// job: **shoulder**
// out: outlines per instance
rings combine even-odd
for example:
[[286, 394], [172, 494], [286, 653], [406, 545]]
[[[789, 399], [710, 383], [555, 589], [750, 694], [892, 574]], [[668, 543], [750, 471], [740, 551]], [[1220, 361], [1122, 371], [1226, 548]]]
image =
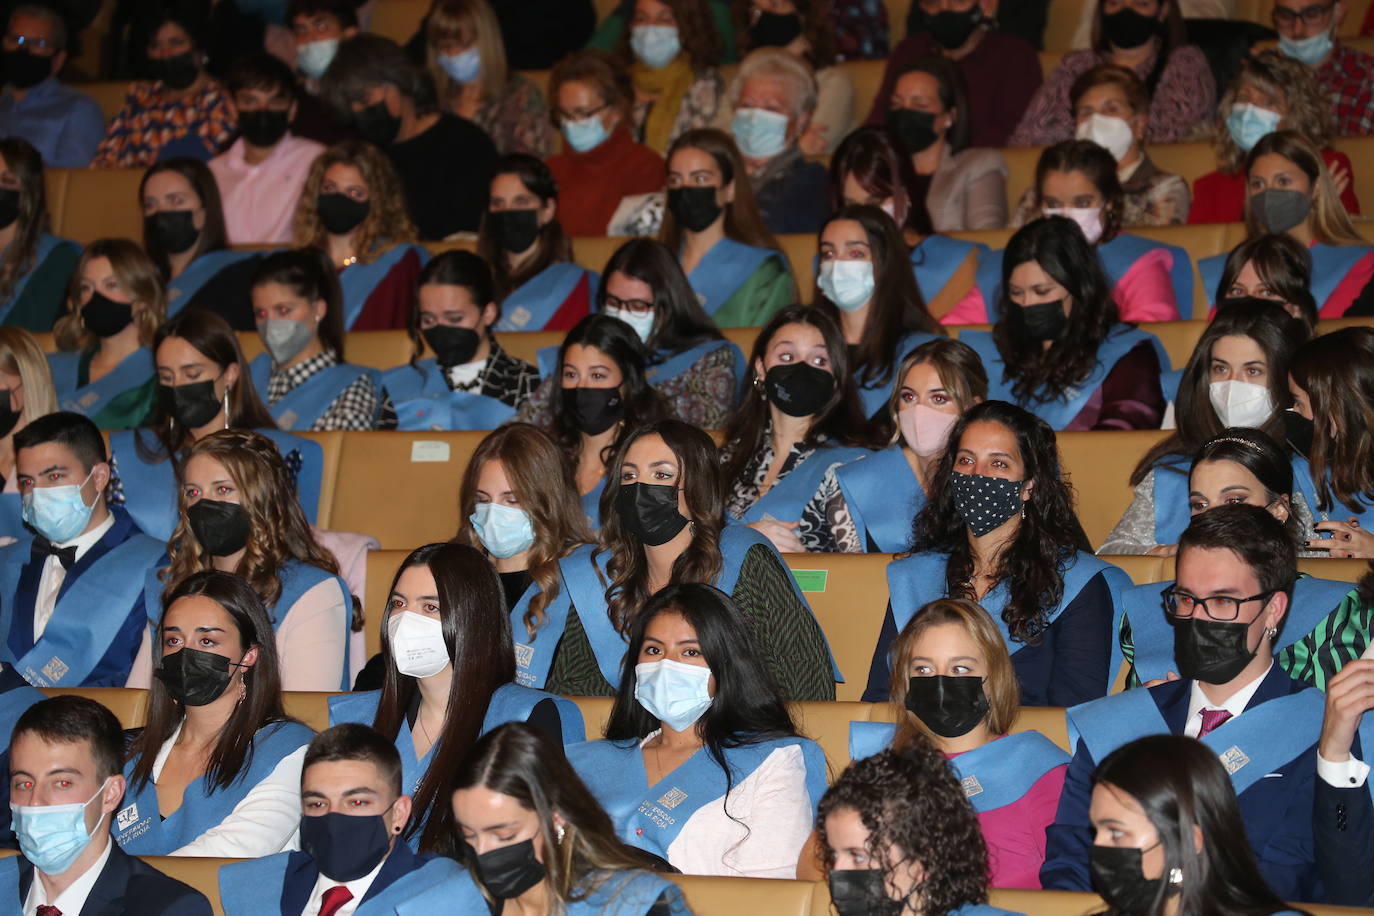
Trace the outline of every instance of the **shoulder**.
[[999, 150], [990, 148], [969, 148], [953, 155], [951, 159], [954, 171], [972, 178], [988, 172], [999, 172], [1005, 176], [1008, 169], [1005, 159]]
[[371, 723], [379, 706], [381, 690], [373, 690], [340, 694], [329, 698], [328, 702], [330, 725], [349, 722]]
[[1062, 79], [1071, 76], [1075, 76], [1092, 68], [1100, 63], [1099, 55], [1097, 51], [1085, 49], [1066, 53], [1052, 75], [1057, 75]]
[[1175, 48], [1170, 54], [1166, 65], [1166, 69], [1182, 68], [1207, 70], [1210, 78], [1210, 72], [1206, 56], [1201, 49], [1194, 45], [1185, 44]]
[[639, 752], [638, 741], [614, 741], [602, 739], [568, 744], [564, 749], [568, 760], [578, 771], [592, 774], [603, 772], [597, 768], [604, 766], [613, 766]]
[[[999, 58], [1028, 58], [1036, 61], [1038, 72], [1038, 54], [1034, 47], [1023, 38], [994, 30], [989, 32], [985, 38], [983, 43], [990, 51], [994, 51]], [[1071, 52], [1065, 56], [1064, 63], [1074, 54], [1094, 54], [1089, 52]], [[1082, 67], [1086, 70], [1091, 64]]]
[[253, 740], [255, 747], [277, 750], [284, 754], [305, 746], [312, 740], [315, 734], [313, 730], [304, 724], [293, 720], [285, 720], [266, 724], [256, 732]]
[[143, 913], [155, 914], [176, 906], [177, 913], [211, 913], [210, 906], [204, 894], [187, 884], [161, 872], [136, 857], [128, 856], [115, 846], [111, 854], [124, 856], [128, 861], [129, 877], [123, 900], [133, 910]]

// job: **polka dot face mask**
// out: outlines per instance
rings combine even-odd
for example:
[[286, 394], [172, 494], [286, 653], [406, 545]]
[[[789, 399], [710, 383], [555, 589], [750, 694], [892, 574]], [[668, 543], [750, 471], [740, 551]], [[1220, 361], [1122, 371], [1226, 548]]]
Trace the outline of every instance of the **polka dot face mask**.
[[1021, 492], [1025, 482], [996, 477], [954, 472], [951, 476], [955, 509], [963, 518], [975, 537], [981, 537], [999, 527], [1014, 516], [1022, 507]]

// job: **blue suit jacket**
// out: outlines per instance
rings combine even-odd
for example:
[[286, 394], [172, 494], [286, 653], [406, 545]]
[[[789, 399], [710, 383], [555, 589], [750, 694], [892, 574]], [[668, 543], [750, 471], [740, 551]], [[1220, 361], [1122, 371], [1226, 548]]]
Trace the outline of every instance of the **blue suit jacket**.
[[[1374, 852], [1374, 806], [1369, 785], [1335, 788], [1319, 778], [1315, 782], [1313, 817], [1313, 828], [1318, 866], [1330, 902], [1347, 906], [1374, 907], [1374, 870], [1370, 869], [1371, 857]], [[1358, 733], [1350, 753], [1357, 758], [1364, 759]]]
[[[292, 852], [289, 857], [280, 898], [280, 911], [284, 914], [300, 914], [306, 905], [320, 873], [312, 857], [305, 852]], [[360, 904], [376, 896], [396, 881], [419, 868], [436, 856], [432, 854], [417, 854], [404, 842], [399, 840], [394, 843], [393, 848]], [[267, 895], [271, 890], [265, 888], [264, 899], [271, 899]]]
[[[110, 855], [79, 914], [63, 914], [70, 916], [212, 916], [212, 909], [206, 897], [195, 889], [158, 871], [137, 858], [124, 853], [111, 838]], [[19, 860], [19, 896], [18, 907], [22, 906], [34, 877], [34, 866], [20, 855]]]
[[[1321, 722], [1293, 724], [1311, 729], [1312, 746], [1272, 774], [1261, 779], [1239, 796], [1239, 806], [1260, 871], [1270, 886], [1282, 899], [1325, 903], [1326, 895], [1317, 871], [1312, 825], [1316, 754], [1315, 747]], [[1046, 889], [1092, 890], [1087, 855], [1094, 839], [1088, 815], [1091, 792], [1091, 777], [1098, 763], [1080, 739], [1068, 769], [1055, 821], [1047, 830], [1046, 858], [1040, 877]], [[1147, 688], [1172, 734], [1183, 735], [1193, 681], [1178, 680]], [[1275, 664], [1263, 680], [1246, 708], [1250, 710], [1265, 702], [1308, 689], [1307, 685], [1292, 679]]]

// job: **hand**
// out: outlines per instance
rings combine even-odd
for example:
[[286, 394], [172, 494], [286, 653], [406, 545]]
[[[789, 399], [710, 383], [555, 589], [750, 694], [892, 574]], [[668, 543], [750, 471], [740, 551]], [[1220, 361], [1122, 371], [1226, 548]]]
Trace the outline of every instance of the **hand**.
[[1335, 167], [1329, 170], [1329, 176], [1336, 194], [1338, 198], [1344, 194], [1349, 187], [1351, 182], [1351, 174], [1349, 169], [1342, 164], [1337, 164]]
[[1178, 547], [1175, 543], [1170, 545], [1158, 545], [1146, 551], [1145, 556], [1168, 558], [1176, 556]]
[[800, 521], [790, 522], [784, 522], [771, 519], [748, 524], [752, 528], [769, 539], [780, 553], [802, 553], [807, 552], [796, 533], [800, 525]]
[[1362, 528], [1356, 518], [1351, 517], [1346, 521], [1323, 521], [1315, 525], [1316, 531], [1329, 531], [1332, 535], [1330, 539], [1314, 538], [1306, 541], [1308, 550], [1327, 551], [1329, 556], [1339, 558], [1374, 558], [1374, 534]]
[[[1348, 760], [1355, 736], [1363, 714], [1374, 707], [1374, 659], [1357, 659], [1346, 664], [1327, 684], [1325, 710], [1318, 750], [1320, 757], [1335, 764]], [[1362, 749], [1366, 754], [1371, 753], [1370, 749]]]
[[813, 156], [825, 155], [827, 151], [825, 136], [826, 126], [812, 122], [799, 139], [798, 145], [804, 155]]
[[1176, 681], [1180, 680], [1180, 676], [1175, 672], [1170, 670], [1164, 678], [1159, 678], [1153, 679], [1143, 682], [1142, 687], [1149, 688], [1172, 681]]

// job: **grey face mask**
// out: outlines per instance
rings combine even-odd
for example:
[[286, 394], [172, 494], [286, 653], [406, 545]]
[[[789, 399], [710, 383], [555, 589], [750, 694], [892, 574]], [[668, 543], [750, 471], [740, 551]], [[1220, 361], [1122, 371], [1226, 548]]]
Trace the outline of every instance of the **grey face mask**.
[[314, 337], [314, 329], [311, 324], [288, 319], [268, 319], [257, 326], [266, 348], [276, 364], [281, 365], [290, 361], [305, 349]]
[[1277, 234], [1284, 233], [1297, 226], [1306, 220], [1311, 210], [1311, 199], [1301, 191], [1270, 188], [1251, 195], [1249, 204], [1259, 223], [1267, 232]]

